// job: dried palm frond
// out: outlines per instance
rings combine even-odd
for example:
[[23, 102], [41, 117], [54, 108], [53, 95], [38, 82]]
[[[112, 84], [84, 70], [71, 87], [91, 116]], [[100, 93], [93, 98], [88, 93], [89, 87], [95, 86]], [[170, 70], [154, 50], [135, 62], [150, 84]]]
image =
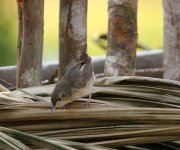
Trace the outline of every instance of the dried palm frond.
[[[51, 110], [50, 95], [54, 87], [54, 85], [41, 86], [37, 87], [26, 88], [20, 91], [4, 92], [0, 92], [0, 126], [4, 126], [0, 128], [1, 141], [3, 146], [8, 144], [11, 147], [17, 147], [19, 142], [21, 146], [30, 148], [37, 147], [38, 138], [42, 139], [40, 140], [41, 146], [54, 148], [59, 145], [66, 149], [86, 149], [84, 148], [91, 149], [102, 148], [100, 149], [116, 148], [124, 146], [128, 149], [139, 149], [143, 148], [142, 144], [154, 143], [158, 143], [162, 142], [180, 140], [180, 83], [175, 81], [143, 77], [110, 77], [108, 78], [104, 78], [96, 79], [91, 102], [88, 108], [86, 102], [89, 98], [82, 98], [68, 105], [67, 109], [57, 108], [55, 112], [51, 115]], [[28, 144], [27, 140], [23, 140], [22, 135], [27, 135], [27, 139], [34, 137], [33, 142]], [[68, 144], [62, 140], [75, 141], [75, 143]], [[175, 148], [180, 145], [176, 143], [171, 142], [170, 145], [175, 144]], [[77, 145], [81, 145], [82, 147], [77, 147]], [[106, 146], [104, 147], [96, 147], [99, 146]], [[169, 143], [164, 145], [168, 146]], [[12, 140], [14, 142], [8, 142]]]

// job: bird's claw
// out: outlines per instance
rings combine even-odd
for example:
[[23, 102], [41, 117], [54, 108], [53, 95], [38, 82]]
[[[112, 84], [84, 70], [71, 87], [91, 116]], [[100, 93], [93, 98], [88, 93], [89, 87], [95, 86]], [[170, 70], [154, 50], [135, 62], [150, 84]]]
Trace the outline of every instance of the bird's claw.
[[86, 109], [90, 107], [90, 99], [88, 99], [88, 101], [86, 103]]
[[90, 104], [91, 94], [90, 94], [88, 99], [86, 103], [86, 109], [90, 107]]

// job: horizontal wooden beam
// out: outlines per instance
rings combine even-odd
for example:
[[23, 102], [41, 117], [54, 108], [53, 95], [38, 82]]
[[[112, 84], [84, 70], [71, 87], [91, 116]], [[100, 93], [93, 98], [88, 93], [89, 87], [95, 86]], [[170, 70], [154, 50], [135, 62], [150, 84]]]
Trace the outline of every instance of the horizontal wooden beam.
[[[149, 51], [141, 52], [137, 54], [136, 67], [137, 68], [136, 75], [146, 76], [155, 77], [162, 77], [162, 70], [154, 69], [157, 68], [162, 68], [162, 51], [157, 51], [151, 50], [153, 51]], [[6, 66], [4, 67], [0, 67], [0, 78], [5, 80], [15, 85], [16, 73], [16, 66]], [[57, 61], [53, 61], [51, 62], [47, 62], [43, 63], [43, 75], [42, 80], [48, 80], [51, 75], [53, 71], [57, 68], [58, 68], [58, 63]], [[96, 56], [98, 57], [93, 57], [93, 61], [95, 74], [103, 73], [104, 69], [105, 56]], [[151, 71], [151, 75], [150, 73]]]

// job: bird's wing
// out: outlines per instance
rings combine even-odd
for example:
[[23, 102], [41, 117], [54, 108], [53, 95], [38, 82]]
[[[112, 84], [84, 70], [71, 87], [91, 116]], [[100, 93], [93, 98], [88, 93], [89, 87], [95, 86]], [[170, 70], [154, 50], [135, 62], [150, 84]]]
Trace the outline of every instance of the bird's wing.
[[78, 62], [72, 66], [66, 71], [65, 75], [66, 77], [66, 74], [72, 73], [70, 72], [73, 70], [81, 67], [84, 62], [85, 61], [80, 61]]
[[67, 96], [71, 94], [71, 92], [72, 91], [68, 90], [68, 86], [66, 81], [62, 80], [60, 80], [56, 85], [53, 91], [53, 94], [51, 95], [55, 95], [53, 96], [57, 98], [55, 99], [58, 99], [62, 97]]
[[[55, 96], [59, 98], [71, 95], [71, 91], [72, 81], [71, 79], [75, 77], [72, 77], [77, 75], [74, 75], [74, 71], [75, 73], [77, 69], [81, 67], [81, 63], [84, 61], [81, 61], [77, 63], [68, 69], [67, 71], [60, 81], [59, 80], [55, 87], [53, 93], [54, 98]], [[70, 81], [69, 79], [70, 77]]]
[[79, 89], [85, 87], [90, 78], [92, 74], [92, 69], [93, 71], [92, 64], [90, 63], [86, 64], [82, 62], [80, 63], [79, 63], [75, 65], [70, 69], [72, 70], [67, 71], [69, 72], [65, 74], [64, 78], [65, 78], [72, 89]]

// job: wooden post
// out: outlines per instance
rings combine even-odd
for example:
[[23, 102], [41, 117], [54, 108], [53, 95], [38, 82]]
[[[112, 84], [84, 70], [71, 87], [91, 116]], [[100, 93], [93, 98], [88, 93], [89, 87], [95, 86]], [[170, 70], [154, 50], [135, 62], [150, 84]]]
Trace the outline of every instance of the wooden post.
[[59, 60], [60, 64], [59, 69], [59, 80], [69, 67], [80, 60], [80, 54], [82, 51], [86, 52], [87, 48], [87, 21], [87, 0], [61, 0], [60, 3], [60, 18], [59, 27], [60, 31], [59, 36]]
[[169, 79], [176, 80], [180, 81], [180, 1], [178, 0], [165, 0], [163, 1], [164, 13], [164, 78]]
[[137, 0], [109, 0], [108, 5], [108, 13], [109, 17], [108, 24], [108, 50], [106, 58], [105, 67], [105, 71], [104, 69], [105, 76], [115, 76], [130, 75], [134, 75], [135, 63], [136, 52], [137, 40]]
[[19, 87], [24, 87], [35, 86], [41, 84], [42, 68], [42, 61], [43, 41], [43, 34], [44, 18], [43, 20], [44, 14], [44, 0], [17, 0], [18, 8], [18, 12], [19, 18], [18, 16], [19, 22], [18, 27], [19, 27], [18, 40], [18, 44], [17, 65], [17, 77], [16, 86]]
[[[17, 0], [18, 12], [18, 36], [17, 51], [17, 64], [18, 64], [20, 57], [21, 49], [22, 45], [23, 31], [23, 16], [24, 10], [23, 12], [24, 4], [24, 0]], [[18, 68], [18, 65], [17, 66]]]

